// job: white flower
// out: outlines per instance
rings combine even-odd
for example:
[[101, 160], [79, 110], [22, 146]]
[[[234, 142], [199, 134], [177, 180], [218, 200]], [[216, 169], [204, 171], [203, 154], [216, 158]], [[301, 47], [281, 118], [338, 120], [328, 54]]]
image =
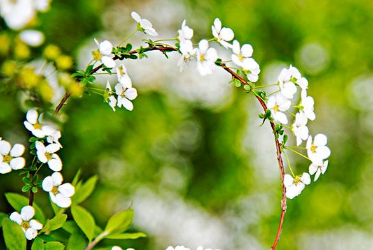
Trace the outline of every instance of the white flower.
[[314, 112], [314, 100], [311, 96], [307, 96], [307, 94], [306, 90], [302, 90], [301, 95], [301, 100], [299, 106], [299, 111], [304, 114], [307, 118], [311, 120], [315, 120], [316, 116]]
[[180, 44], [179, 42], [180, 50], [181, 54], [182, 52], [182, 57], [180, 58], [178, 62], [178, 66], [180, 67], [180, 71], [182, 71], [187, 61], [189, 61], [192, 56], [196, 54], [196, 50], [197, 49], [193, 48], [193, 44], [191, 40], [190, 40], [193, 36], [193, 30], [186, 25], [186, 20], [184, 20], [181, 28], [178, 32], [179, 34], [179, 38]]
[[113, 110], [114, 111], [115, 111], [116, 103], [117, 105], [117, 100], [113, 94], [112, 96], [112, 91], [109, 81], [107, 81], [105, 96], [106, 99], [107, 97], [106, 101]]
[[140, 15], [138, 13], [134, 12], [132, 12], [131, 15], [132, 17], [138, 24], [143, 31], [143, 32], [152, 36], [158, 36], [158, 34], [152, 26], [152, 24], [149, 20], [145, 19], [142, 19]]
[[193, 36], [194, 31], [190, 27], [186, 25], [186, 21], [185, 19], [182, 23], [182, 25], [181, 30], [178, 31], [179, 35], [179, 39], [180, 38], [184, 40], [191, 40]]
[[[290, 66], [289, 69], [284, 68], [280, 73], [278, 77], [279, 84], [281, 92], [286, 98], [291, 99], [292, 99], [297, 90], [295, 83], [301, 79], [301, 75], [299, 71], [299, 70], [294, 67]], [[304, 84], [304, 82], [301, 83]], [[308, 86], [308, 81], [307, 84]]]
[[113, 46], [111, 42], [107, 40], [104, 40], [104, 41], [100, 43], [95, 39], [94, 40], [95, 42], [98, 47], [98, 51], [95, 51], [94, 54], [94, 58], [96, 61], [100, 61], [108, 68], [114, 68], [115, 66], [115, 62], [112, 57], [112, 52]]
[[43, 226], [39, 221], [32, 219], [35, 215], [35, 211], [33, 207], [31, 206], [26, 206], [21, 209], [21, 213], [19, 214], [18, 212], [14, 212], [10, 215], [10, 219], [20, 225], [25, 234], [27, 240], [31, 240], [35, 238], [36, 237], [38, 233], [37, 231], [42, 229], [44, 227]]
[[54, 203], [60, 207], [65, 208], [69, 207], [71, 204], [71, 199], [70, 197], [74, 195], [75, 191], [75, 188], [69, 183], [62, 184], [63, 180], [63, 176], [58, 172], [54, 172], [52, 175], [45, 178], [42, 183], [42, 187], [44, 191], [49, 192], [50, 197], [53, 203]]
[[287, 198], [292, 199], [300, 194], [305, 187], [305, 185], [306, 185], [310, 184], [311, 180], [310, 179], [310, 175], [307, 173], [303, 173], [303, 175], [301, 176], [297, 176], [294, 178], [290, 175], [289, 174], [285, 174], [284, 179], [284, 184], [286, 188], [286, 194]]
[[61, 132], [54, 128], [50, 126], [45, 126], [45, 128], [44, 130], [46, 135], [46, 139], [49, 144], [57, 144], [61, 149], [62, 147], [62, 146], [59, 141], [59, 140], [61, 137]]
[[246, 72], [248, 79], [252, 82], [256, 82], [258, 79], [258, 75], [260, 72], [260, 68], [258, 63], [252, 58], [251, 57], [253, 53], [253, 49], [251, 45], [249, 44], [244, 44], [241, 48], [239, 43], [236, 39], [233, 43], [232, 47], [233, 53], [231, 56], [232, 61], [238, 66], [242, 67]]
[[319, 134], [315, 136], [314, 140], [312, 140], [312, 136], [309, 136], [306, 146], [309, 159], [315, 164], [317, 165], [321, 165], [323, 160], [329, 157], [331, 153], [330, 149], [326, 146], [327, 142], [327, 138], [324, 134]]
[[308, 80], [305, 78], [303, 77], [297, 81], [297, 83], [301, 88], [303, 90], [307, 90], [308, 88]]
[[26, 115], [26, 121], [24, 122], [25, 128], [32, 132], [33, 135], [39, 138], [44, 138], [46, 134], [50, 129], [50, 127], [46, 125], [42, 125], [42, 115], [39, 116], [38, 112], [35, 110], [28, 110], [27, 114]]
[[49, 168], [53, 170], [54, 171], [60, 171], [62, 168], [62, 162], [60, 158], [55, 152], [56, 152], [60, 149], [59, 145], [55, 144], [50, 144], [46, 146], [42, 143], [40, 141], [36, 141], [35, 144], [37, 156], [40, 162], [44, 163], [48, 163]]
[[273, 96], [272, 96], [268, 99], [267, 106], [271, 111], [272, 116], [275, 121], [283, 124], [287, 124], [288, 120], [285, 113], [284, 112], [288, 110], [292, 103], [281, 94], [280, 93]]
[[118, 100], [117, 105], [119, 107], [123, 106], [124, 107], [128, 110], [131, 111], [133, 110], [133, 105], [131, 101], [132, 100], [134, 100], [137, 96], [137, 90], [134, 88], [124, 88], [122, 84], [118, 83], [115, 87], [115, 91], [118, 96]]
[[25, 160], [23, 157], [19, 157], [24, 153], [25, 148], [24, 146], [20, 144], [15, 144], [12, 149], [10, 143], [0, 138], [0, 173], [3, 174], [11, 172], [13, 168], [13, 170], [17, 170], [22, 169], [25, 165]]
[[307, 126], [307, 118], [304, 113], [297, 113], [296, 116], [295, 121], [292, 126], [292, 130], [294, 134], [296, 137], [297, 142], [297, 146], [299, 146], [302, 142], [302, 140], [307, 140], [307, 139], [309, 135], [309, 130]]
[[232, 29], [224, 27], [222, 29], [222, 24], [219, 18], [217, 18], [214, 20], [214, 24], [212, 27], [212, 32], [213, 36], [217, 39], [218, 42], [226, 48], [229, 48], [233, 46], [227, 42], [233, 40], [234, 36], [234, 33]]
[[42, 32], [35, 30], [25, 30], [20, 33], [20, 39], [25, 43], [30, 46], [35, 47], [42, 45], [45, 39], [44, 35]]
[[217, 52], [214, 48], [209, 48], [208, 41], [206, 40], [201, 40], [199, 43], [199, 47], [197, 51], [197, 67], [199, 71], [202, 76], [207, 75], [212, 73], [212, 70], [215, 65], [215, 61], [216, 61], [218, 57]]
[[122, 64], [116, 69], [118, 81], [124, 86], [122, 87], [128, 88], [132, 88], [132, 83], [131, 79], [128, 74], [127, 71], [126, 66], [125, 68], [124, 64]]
[[320, 164], [316, 164], [312, 163], [309, 168], [309, 172], [311, 176], [312, 175], [315, 174], [314, 181], [318, 181], [317, 180], [322, 172], [323, 175], [326, 171], [328, 166], [328, 161], [329, 160], [325, 161]]
[[113, 250], [124, 250], [120, 247], [118, 246], [114, 246], [110, 249]]
[[24, 28], [32, 19], [35, 15], [35, 11], [32, 0], [0, 0], [0, 14], [4, 19], [7, 25], [12, 29], [18, 30]]

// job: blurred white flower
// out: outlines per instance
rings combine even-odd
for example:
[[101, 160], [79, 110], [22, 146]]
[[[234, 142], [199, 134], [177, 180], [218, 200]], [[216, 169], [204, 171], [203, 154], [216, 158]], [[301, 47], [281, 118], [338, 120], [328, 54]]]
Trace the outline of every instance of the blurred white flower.
[[43, 181], [42, 183], [42, 187], [44, 191], [49, 192], [50, 197], [53, 203], [54, 203], [60, 207], [65, 208], [69, 207], [71, 204], [71, 199], [70, 197], [74, 195], [75, 191], [75, 188], [69, 183], [62, 184], [63, 180], [63, 176], [58, 172], [54, 172], [51, 176], [47, 176]]
[[41, 142], [36, 140], [35, 145], [37, 151], [36, 153], [38, 158], [40, 162], [44, 163], [48, 163], [49, 168], [53, 170], [54, 171], [60, 171], [62, 168], [62, 162], [60, 158], [55, 152], [56, 152], [60, 149], [59, 145], [55, 144], [50, 144], [46, 146]]
[[234, 37], [234, 33], [232, 29], [224, 27], [222, 29], [222, 24], [219, 18], [217, 18], [214, 20], [214, 24], [212, 27], [212, 33], [219, 43], [226, 48], [230, 48], [233, 46], [227, 42], [232, 41]]
[[143, 31], [143, 32], [152, 36], [158, 36], [158, 34], [152, 26], [152, 24], [149, 20], [145, 19], [142, 19], [140, 15], [138, 13], [134, 12], [132, 12], [131, 15], [132, 17], [138, 24]]
[[210, 74], [212, 74], [212, 71], [215, 66], [215, 62], [218, 58], [217, 51], [213, 48], [209, 48], [209, 45], [207, 40], [201, 40], [199, 43], [199, 47], [197, 51], [197, 66], [198, 70], [202, 76]]
[[301, 95], [301, 100], [298, 106], [299, 106], [299, 112], [304, 114], [307, 118], [311, 120], [315, 120], [316, 116], [314, 112], [314, 100], [311, 96], [307, 96], [307, 92], [306, 90], [302, 90]]
[[18, 212], [14, 212], [10, 215], [10, 219], [20, 225], [25, 234], [27, 240], [31, 240], [35, 238], [38, 234], [37, 230], [42, 230], [43, 226], [39, 221], [32, 219], [33, 218], [35, 214], [35, 209], [31, 206], [26, 206], [21, 209], [21, 213], [19, 214]]
[[323, 162], [322, 163], [317, 165], [317, 164], [312, 163], [309, 168], [309, 172], [311, 176], [312, 175], [315, 174], [314, 181], [318, 181], [317, 180], [322, 172], [323, 175], [326, 171], [328, 166], [328, 160]]
[[327, 142], [327, 137], [323, 134], [317, 134], [314, 139], [315, 140], [312, 140], [312, 136], [309, 136], [306, 146], [309, 159], [316, 165], [321, 165], [323, 160], [329, 157], [331, 153], [330, 149], [326, 146]]
[[288, 110], [291, 106], [291, 102], [280, 93], [276, 94], [277, 95], [272, 96], [268, 99], [267, 106], [271, 111], [272, 116], [275, 121], [283, 124], [287, 124], [288, 122], [287, 116], [284, 112]]
[[196, 50], [197, 49], [193, 48], [193, 44], [191, 40], [190, 40], [193, 36], [193, 30], [186, 25], [186, 20], [184, 20], [181, 29], [178, 31], [179, 35], [179, 40], [180, 52], [182, 53], [182, 57], [180, 58], [178, 62], [178, 66], [180, 67], [180, 72], [183, 70], [185, 65], [187, 61], [189, 61], [192, 56], [196, 54]]
[[114, 246], [110, 249], [113, 250], [124, 250], [120, 247], [118, 246]]
[[121, 64], [120, 66], [116, 68], [117, 77], [119, 82], [124, 86], [122, 87], [128, 88], [132, 88], [132, 83], [131, 79], [128, 74], [127, 71], [126, 66], [125, 68], [124, 64]]
[[17, 170], [22, 169], [25, 165], [25, 160], [23, 157], [19, 157], [24, 153], [25, 148], [23, 145], [19, 144], [15, 144], [12, 148], [9, 142], [5, 141], [0, 138], [0, 173], [3, 174], [11, 172], [13, 168], [13, 170]]
[[297, 196], [302, 192], [306, 185], [310, 184], [311, 180], [310, 179], [310, 175], [307, 173], [303, 173], [302, 176], [295, 176], [295, 178], [288, 174], [285, 174], [284, 179], [284, 184], [286, 188], [286, 194], [287, 198], [292, 199]]
[[37, 47], [43, 44], [45, 39], [44, 34], [41, 32], [37, 30], [25, 30], [20, 33], [20, 39], [25, 43], [30, 46], [35, 47]]
[[257, 82], [258, 80], [258, 75], [260, 72], [260, 68], [258, 63], [252, 58], [251, 57], [253, 53], [253, 49], [251, 45], [249, 44], [244, 44], [241, 48], [239, 42], [235, 40], [232, 47], [233, 53], [231, 57], [233, 62], [238, 66], [242, 67], [246, 72], [247, 70], [247, 75], [248, 79], [252, 82]]
[[57, 144], [61, 149], [62, 147], [62, 146], [59, 141], [59, 140], [61, 137], [61, 132], [51, 126], [45, 126], [44, 130], [46, 137], [46, 141], [50, 144]]
[[98, 51], [96, 51], [92, 54], [94, 54], [94, 58], [96, 61], [100, 61], [108, 68], [114, 68], [115, 66], [115, 62], [112, 57], [112, 52], [113, 46], [111, 42], [107, 40], [105, 40], [99, 43], [95, 38], [94, 41], [98, 47]]
[[18, 30], [24, 28], [31, 20], [35, 15], [35, 12], [33, 4], [33, 0], [1, 0], [0, 3], [0, 14], [4, 19], [7, 25], [12, 29]]
[[118, 99], [117, 104], [118, 107], [125, 107], [127, 110], [132, 111], [133, 109], [133, 105], [131, 101], [132, 100], [134, 100], [137, 96], [137, 90], [134, 88], [124, 88], [122, 84], [118, 83], [115, 87], [115, 91], [118, 96], [117, 99]]
[[307, 140], [309, 135], [309, 130], [307, 126], [307, 118], [304, 113], [297, 113], [295, 118], [295, 122], [293, 124], [291, 128], [293, 132], [296, 137], [297, 145], [298, 147], [302, 142], [302, 140]]
[[178, 31], [179, 35], [179, 38], [182, 38], [184, 40], [191, 40], [193, 36], [194, 32], [190, 27], [186, 25], [186, 21], [185, 19], [182, 23], [181, 30]]

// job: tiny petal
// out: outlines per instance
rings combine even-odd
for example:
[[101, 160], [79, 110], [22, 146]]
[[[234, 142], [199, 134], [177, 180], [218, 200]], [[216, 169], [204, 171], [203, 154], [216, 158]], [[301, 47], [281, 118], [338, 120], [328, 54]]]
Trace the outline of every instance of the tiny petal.
[[15, 222], [20, 225], [22, 223], [22, 219], [21, 215], [17, 212], [13, 212], [10, 216], [10, 220], [11, 220]]
[[10, 162], [10, 167], [15, 170], [17, 170], [22, 169], [25, 165], [26, 164], [25, 159], [21, 157], [16, 157], [18, 158], [13, 158]]
[[21, 209], [21, 217], [23, 221], [29, 221], [33, 216], [34, 218], [35, 212], [35, 211], [33, 207], [31, 206], [26, 206]]
[[10, 152], [10, 155], [13, 157], [17, 157], [21, 156], [24, 152], [25, 148], [23, 145], [19, 144], [15, 144]]
[[36, 124], [37, 122], [38, 116], [38, 112], [35, 110], [29, 110], [26, 115], [26, 117], [27, 121], [31, 123], [32, 124]]

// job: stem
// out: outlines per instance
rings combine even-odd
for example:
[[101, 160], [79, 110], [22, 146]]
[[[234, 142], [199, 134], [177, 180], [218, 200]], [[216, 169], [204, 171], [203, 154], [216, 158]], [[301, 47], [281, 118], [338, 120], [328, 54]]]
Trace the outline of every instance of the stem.
[[310, 161], [312, 160], [310, 159], [306, 156], [299, 152], [287, 147], [284, 148], [294, 153], [299, 155], [304, 158]]
[[284, 154], [287, 161], [288, 167], [293, 177], [295, 177], [295, 175], [293, 171], [292, 170], [289, 159], [286, 153], [286, 152], [283, 151]]
[[104, 237], [108, 235], [108, 232], [104, 231], [104, 232], [97, 236], [85, 249], [85, 250], [89, 250], [93, 249], [93, 247], [99, 243]]
[[119, 47], [121, 45], [132, 36], [139, 30], [137, 29], [131, 33], [121, 41], [118, 45]]
[[255, 89], [261, 88], [265, 88], [274, 86], [278, 86], [277, 82], [276, 84], [265, 85], [257, 86], [256, 85]]

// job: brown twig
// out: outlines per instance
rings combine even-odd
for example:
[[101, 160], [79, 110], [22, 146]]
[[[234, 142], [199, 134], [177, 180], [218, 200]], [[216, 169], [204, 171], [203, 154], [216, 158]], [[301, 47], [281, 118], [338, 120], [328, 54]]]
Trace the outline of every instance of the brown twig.
[[[287, 208], [286, 203], [286, 188], [284, 184], [284, 177], [285, 175], [284, 166], [281, 154], [281, 145], [278, 139], [275, 137], [276, 151], [277, 159], [279, 167], [282, 186], [282, 191], [281, 208], [282, 210], [278, 229], [275, 240], [270, 250], [275, 250], [275, 249], [280, 238], [281, 233], [283, 225], [285, 213]], [[165, 54], [166, 52], [173, 51], [177, 51], [177, 49], [173, 47], [169, 46], [152, 46], [150, 44], [148, 48], [144, 48], [144, 52], [157, 50]], [[242, 77], [237, 74], [223, 63], [221, 63], [220, 66], [229, 73], [231, 74], [231, 76], [239, 80], [243, 85], [249, 85]], [[60, 102], [55, 111], [55, 114], [57, 114], [70, 96], [70, 93], [66, 93], [64, 98]], [[256, 95], [256, 97], [265, 112], [266, 112], [267, 108], [266, 104], [260, 97]], [[93, 73], [97, 72], [103, 66], [102, 64], [93, 69]], [[275, 136], [275, 126], [275, 125], [271, 120], [270, 125]], [[135, 50], [129, 52], [129, 54], [134, 54], [139, 53]], [[112, 59], [117, 60], [115, 59], [123, 60], [124, 58], [120, 58], [116, 56]]]

